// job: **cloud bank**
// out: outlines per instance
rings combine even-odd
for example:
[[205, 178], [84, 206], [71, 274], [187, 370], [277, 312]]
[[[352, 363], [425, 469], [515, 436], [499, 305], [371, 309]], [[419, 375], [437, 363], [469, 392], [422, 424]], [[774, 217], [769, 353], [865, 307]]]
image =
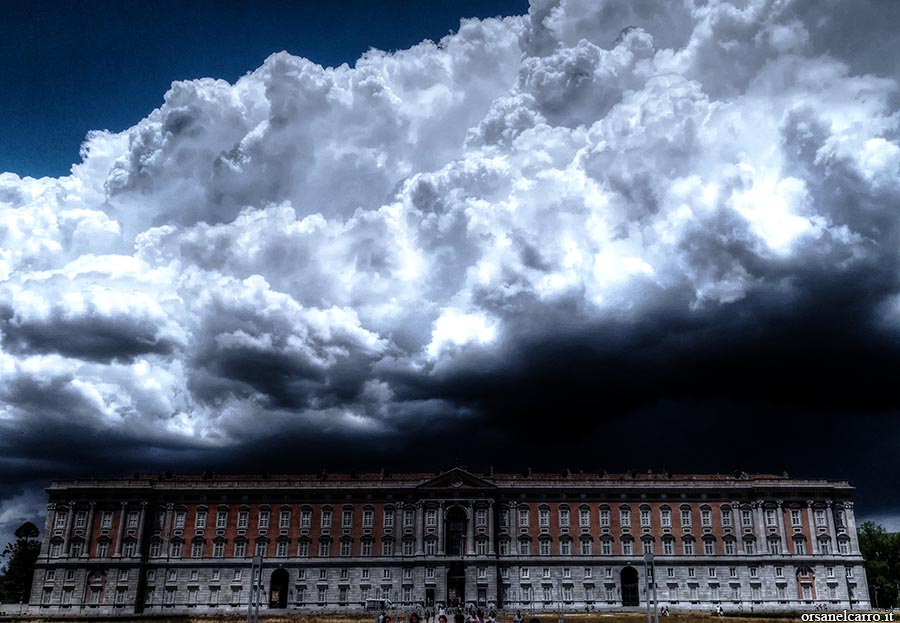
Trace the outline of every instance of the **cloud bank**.
[[[472, 444], [421, 461], [503, 462], [495, 450], [505, 441], [563, 443], [573, 466], [612, 434], [664, 448], [657, 438], [736, 445], [734, 456], [772, 467], [807, 462], [810, 473], [821, 473], [811, 449], [786, 459], [794, 444], [831, 444], [834, 427], [854, 428], [867, 416], [891, 432], [885, 449], [896, 456], [894, 378], [900, 356], [898, 77], [894, 56], [838, 42], [896, 40], [890, 9], [861, 1], [850, 21], [846, 3], [775, 0], [712, 1], [534, 0], [527, 16], [462, 21], [458, 32], [393, 54], [372, 50], [350, 67], [325, 68], [281, 51], [234, 84], [212, 79], [173, 83], [160, 107], [123, 133], [91, 132], [70, 175], [56, 179], [0, 174], [0, 445], [5, 531], [34, 484], [59, 476], [143, 469], [258, 466], [268, 460], [295, 467], [355, 448], [368, 460], [390, 460], [418, 445], [473, 438]], [[747, 437], [781, 439], [763, 459]], [[871, 464], [845, 462], [846, 472], [866, 474]]]

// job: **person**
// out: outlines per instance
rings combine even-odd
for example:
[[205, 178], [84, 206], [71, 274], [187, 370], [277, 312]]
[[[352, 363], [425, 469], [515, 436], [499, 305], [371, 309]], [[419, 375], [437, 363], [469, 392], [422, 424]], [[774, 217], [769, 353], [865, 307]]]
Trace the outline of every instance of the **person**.
[[663, 606], [661, 613], [663, 617], [668, 617], [669, 615], [669, 611], [668, 606]]
[[454, 615], [454, 623], [465, 623], [465, 616], [459, 611], [457, 611]]
[[392, 623], [392, 619], [390, 615], [386, 614], [385, 614], [383, 618], [382, 623]]
[[521, 610], [517, 610], [515, 615], [513, 618], [513, 623], [524, 623], [524, 618], [521, 612]]
[[380, 612], [376, 619], [376, 623], [384, 623], [385, 613], [383, 610], [382, 612]]
[[420, 618], [418, 613], [414, 611], [409, 615], [408, 619], [409, 623], [421, 623]]
[[447, 623], [447, 619], [446, 615], [442, 612], [438, 617], [438, 623]]
[[724, 615], [724, 611], [721, 605], [717, 605], [716, 611], [716, 615], [719, 617], [725, 616]]

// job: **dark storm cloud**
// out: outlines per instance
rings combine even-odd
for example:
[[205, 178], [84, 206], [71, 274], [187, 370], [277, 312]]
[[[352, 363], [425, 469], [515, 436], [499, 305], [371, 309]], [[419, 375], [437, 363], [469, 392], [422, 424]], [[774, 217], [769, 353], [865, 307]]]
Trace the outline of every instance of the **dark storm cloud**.
[[900, 467], [900, 425], [893, 373], [898, 368], [900, 156], [896, 57], [880, 50], [896, 37], [896, 10], [876, 3], [534, 1], [529, 16], [462, 23], [458, 33], [393, 54], [371, 51], [354, 66], [327, 69], [281, 52], [233, 85], [210, 79], [174, 84], [161, 107], [123, 134], [93, 133], [71, 175], [57, 180], [0, 175], [0, 413], [4, 508], [19, 510], [39, 503], [33, 484], [49, 478], [148, 470], [287, 471], [373, 469], [436, 470], [458, 461], [478, 468], [746, 470], [852, 478], [866, 513], [896, 513], [897, 485], [876, 475]]

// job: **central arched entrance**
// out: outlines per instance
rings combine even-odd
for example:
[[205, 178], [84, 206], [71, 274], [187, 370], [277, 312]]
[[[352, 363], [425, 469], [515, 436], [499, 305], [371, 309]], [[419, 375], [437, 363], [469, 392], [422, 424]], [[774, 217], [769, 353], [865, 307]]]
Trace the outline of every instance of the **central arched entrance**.
[[446, 518], [445, 540], [447, 547], [447, 555], [452, 556], [461, 556], [465, 554], [465, 548], [467, 533], [468, 517], [466, 511], [457, 505], [449, 509]]
[[639, 606], [639, 586], [638, 582], [639, 578], [637, 570], [631, 566], [626, 566], [620, 573], [621, 588], [622, 606]]
[[270, 580], [269, 603], [269, 609], [287, 609], [287, 599], [289, 580], [288, 572], [282, 568], [278, 568], [271, 573]]
[[447, 591], [448, 605], [452, 607], [457, 608], [465, 604], [465, 569], [463, 563], [459, 562], [454, 562], [449, 565], [447, 579]]

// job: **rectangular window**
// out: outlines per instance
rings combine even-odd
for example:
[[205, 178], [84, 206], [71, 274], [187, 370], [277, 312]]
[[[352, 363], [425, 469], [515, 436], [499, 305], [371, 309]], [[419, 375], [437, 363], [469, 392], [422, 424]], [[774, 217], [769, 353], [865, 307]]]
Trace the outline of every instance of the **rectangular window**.
[[403, 516], [403, 523], [404, 527], [413, 527], [414, 521], [414, 515], [413, 510], [409, 509], [404, 509]]
[[237, 529], [247, 529], [249, 522], [249, 511], [245, 510], [240, 510], [238, 514]]
[[298, 544], [298, 557], [309, 557], [310, 553], [310, 544], [308, 540], [301, 540]]
[[192, 544], [191, 557], [194, 558], [202, 558], [203, 554], [204, 545], [202, 541], [197, 541]]
[[149, 557], [153, 558], [157, 558], [161, 556], [161, 541], [151, 541], [149, 548]]
[[715, 554], [715, 544], [712, 540], [704, 541], [704, 555], [710, 556]]
[[620, 525], [623, 527], [630, 527], [631, 523], [631, 516], [630, 509], [624, 508], [620, 510]]
[[816, 509], [815, 512], [815, 517], [816, 525], [820, 527], [826, 526], [826, 517], [824, 509]]
[[394, 542], [389, 540], [383, 541], [382, 546], [382, 556], [390, 557], [394, 555]]
[[124, 543], [124, 548], [123, 555], [126, 557], [134, 557], [136, 550], [136, 545], [135, 541], [128, 541]]
[[549, 510], [543, 508], [539, 510], [539, 526], [543, 528], [544, 527], [549, 527]]
[[800, 510], [796, 509], [791, 509], [790, 513], [791, 519], [791, 526], [801, 526], [801, 515]]
[[560, 526], [567, 528], [570, 526], [570, 516], [569, 509], [564, 508], [559, 510]]
[[364, 540], [361, 544], [361, 555], [364, 557], [371, 557], [373, 554], [373, 544], [371, 540]]
[[195, 529], [204, 529], [206, 526], [207, 516], [207, 512], [204, 510], [198, 510], [196, 514], [195, 521]]
[[716, 578], [717, 576], [716, 568], [714, 567], [709, 567], [708, 570], [708, 577], [711, 578]]
[[352, 543], [348, 540], [344, 540], [346, 541], [341, 541], [340, 546], [340, 556], [347, 557], [351, 556], [351, 551]]
[[75, 516], [75, 528], [84, 528], [86, 523], [86, 519], [87, 513], [84, 511], [78, 511]]
[[592, 555], [592, 541], [589, 539], [583, 539], [580, 543], [580, 549], [581, 555], [585, 555], [587, 556]]
[[685, 555], [694, 555], [694, 542], [689, 540], [690, 541], [684, 541], [683, 546], [683, 550]]
[[101, 515], [101, 529], [110, 529], [112, 526], [113, 513], [110, 511], [103, 511]]
[[519, 527], [529, 527], [529, 512], [527, 508], [519, 509]]
[[752, 521], [752, 514], [751, 510], [747, 509], [742, 509], [741, 511], [742, 527], [752, 527], [753, 522]]
[[654, 543], [652, 540], [643, 541], [643, 554], [654, 554]]
[[365, 509], [363, 512], [363, 528], [373, 528], [374, 515], [373, 511], [370, 509]]
[[612, 541], [608, 539], [604, 539], [606, 540], [601, 541], [601, 555], [608, 556], [612, 555]]
[[413, 549], [414, 544], [412, 540], [407, 540], [403, 542], [403, 556], [412, 556], [414, 552]]
[[436, 525], [437, 512], [436, 509], [427, 509], [425, 517], [426, 521], [426, 526], [431, 527], [435, 527]]
[[550, 556], [550, 540], [541, 540], [539, 547], [539, 552], [541, 556]]
[[732, 527], [732, 515], [730, 509], [723, 509], [721, 514], [722, 518], [722, 523], [723, 527]]
[[170, 557], [175, 558], [180, 558], [182, 555], [183, 544], [179, 541], [171, 543], [171, 548]]
[[560, 554], [566, 556], [571, 555], [571, 544], [572, 546], [571, 540], [564, 540], [560, 542]]
[[321, 523], [322, 528], [326, 529], [330, 529], [332, 526], [332, 511], [329, 509], [322, 510]]
[[725, 555], [735, 555], [735, 543], [731, 539], [724, 541], [724, 549]]
[[321, 540], [319, 543], [319, 554], [318, 552], [319, 557], [330, 557], [330, 552], [331, 542], [327, 540]]
[[628, 556], [633, 555], [633, 541], [629, 540], [627, 540], [622, 543], [623, 556], [624, 555]]
[[712, 523], [711, 518], [711, 511], [708, 509], [701, 509], [701, 527], [711, 527]]
[[139, 513], [136, 511], [130, 511], [127, 516], [127, 529], [137, 529], [138, 525], [138, 521]]
[[270, 517], [270, 510], [260, 510], [258, 518], [258, 529], [268, 529], [269, 525]]
[[745, 554], [751, 555], [755, 554], [755, 543], [752, 539], [748, 539], [744, 541], [744, 548]]
[[60, 530], [65, 529], [68, 513], [64, 511], [59, 511], [56, 516], [55, 529]]
[[663, 555], [674, 555], [674, 541], [670, 539], [665, 539], [663, 542]]
[[276, 557], [287, 557], [288, 553], [288, 542], [284, 541], [279, 541], [276, 545]]
[[529, 568], [524, 567], [520, 569], [520, 578], [523, 579], [529, 579], [530, 575], [530, 571]]
[[671, 510], [667, 508], [661, 510], [661, 523], [662, 527], [671, 527], [672, 523], [671, 514]]
[[287, 509], [280, 510], [279, 519], [279, 529], [285, 530], [290, 528], [290, 523], [291, 511]]
[[186, 516], [186, 512], [182, 510], [177, 510], [179, 511], [175, 511], [174, 520], [174, 529], [184, 529], [185, 525]]
[[311, 511], [308, 509], [302, 509], [300, 515], [300, 528], [306, 530], [311, 529]]
[[640, 514], [641, 527], [651, 527], [651, 511], [648, 509], [641, 509]]
[[239, 541], [234, 544], [234, 556], [238, 558], [242, 558], [246, 557], [246, 545], [247, 545], [245, 541]]
[[749, 568], [750, 576], [752, 578], [758, 578], [758, 567], [753, 566]]
[[776, 566], [775, 569], [775, 576], [778, 578], [783, 578], [784, 576], [784, 568], [781, 566]]
[[803, 539], [794, 541], [795, 549], [795, 555], [806, 555], [806, 543]]
[[352, 526], [353, 514], [352, 510], [344, 509], [342, 515], [342, 528], [351, 528]]
[[487, 525], [487, 513], [486, 509], [481, 508], [476, 510], [476, 526], [483, 527]]
[[730, 567], [729, 570], [729, 577], [732, 578], [737, 578], [738, 576], [738, 572], [736, 567]]
[[590, 510], [586, 508], [582, 508], [579, 512], [579, 521], [581, 527], [590, 527]]
[[529, 556], [531, 551], [530, 544], [532, 543], [528, 540], [522, 540], [519, 544], [519, 553], [523, 556]]
[[681, 523], [682, 527], [690, 527], [692, 523], [691, 518], [691, 511], [688, 509], [681, 509]]
[[266, 541], [257, 541], [255, 545], [255, 556], [266, 556], [268, 548]]
[[777, 522], [776, 521], [776, 513], [774, 509], [766, 509], [765, 514], [766, 522], [767, 526], [775, 526]]
[[216, 523], [216, 529], [225, 529], [227, 526], [227, 522], [228, 512], [225, 510], [220, 510], [217, 512]]
[[384, 528], [393, 528], [394, 522], [394, 511], [391, 509], [386, 509], [384, 512]]

